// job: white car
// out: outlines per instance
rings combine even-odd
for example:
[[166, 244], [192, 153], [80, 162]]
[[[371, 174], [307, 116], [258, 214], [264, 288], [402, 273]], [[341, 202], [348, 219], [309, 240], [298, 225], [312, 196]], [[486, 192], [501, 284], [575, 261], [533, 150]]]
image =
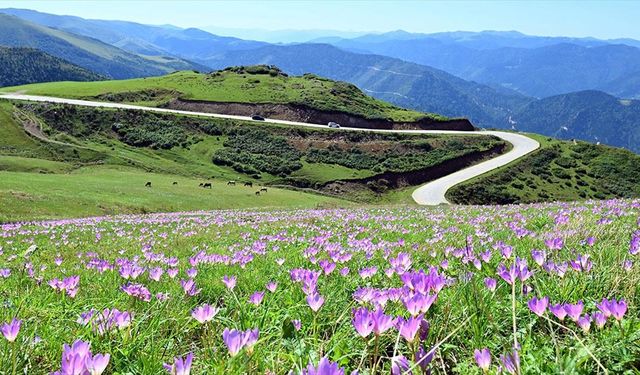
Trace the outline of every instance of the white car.
[[328, 127], [333, 128], [340, 128], [340, 124], [337, 123], [332, 121], [328, 123]]

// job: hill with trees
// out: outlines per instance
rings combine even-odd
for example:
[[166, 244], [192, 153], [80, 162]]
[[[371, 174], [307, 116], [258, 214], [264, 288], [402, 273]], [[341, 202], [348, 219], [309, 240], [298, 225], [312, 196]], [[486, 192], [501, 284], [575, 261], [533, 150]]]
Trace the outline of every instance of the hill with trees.
[[0, 46], [0, 87], [42, 82], [69, 81], [93, 81], [105, 79], [104, 77], [66, 61], [32, 48], [9, 48]]

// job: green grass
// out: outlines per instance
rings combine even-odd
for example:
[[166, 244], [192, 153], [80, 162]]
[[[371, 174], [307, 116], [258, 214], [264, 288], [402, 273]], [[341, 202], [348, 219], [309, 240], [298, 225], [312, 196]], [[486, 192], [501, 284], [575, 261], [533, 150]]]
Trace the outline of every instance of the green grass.
[[[254, 194], [260, 187], [227, 186], [225, 181], [212, 181], [213, 189], [204, 189], [197, 186], [204, 180], [178, 176], [153, 173], [144, 173], [138, 170], [122, 168], [118, 169], [97, 166], [80, 168], [71, 173], [60, 173], [50, 174], [0, 171], [0, 221], [36, 220], [43, 219], [94, 216], [134, 213], [249, 208], [303, 208], [349, 206], [351, 203], [334, 198], [282, 189], [269, 188], [269, 191], [258, 196]], [[23, 162], [20, 167], [34, 166], [30, 160], [28, 164]], [[0, 157], [0, 169], [4, 166], [4, 157]], [[37, 161], [37, 168], [44, 169], [41, 161]], [[144, 186], [147, 181], [152, 182], [152, 187], [148, 188]], [[174, 181], [179, 183], [174, 186]]]
[[[108, 353], [111, 357], [105, 374], [162, 374], [162, 365], [193, 352], [192, 375], [295, 373], [325, 356], [348, 373], [358, 369], [360, 374], [390, 374], [391, 356], [402, 355], [413, 365], [416, 345], [434, 351], [434, 359], [427, 364], [432, 374], [481, 375], [473, 357], [474, 349], [489, 348], [492, 356], [490, 374], [498, 374], [499, 357], [512, 351], [516, 340], [522, 374], [599, 374], [636, 374], [640, 369], [640, 300], [638, 255], [630, 251], [630, 238], [638, 238], [639, 201], [625, 200], [571, 204], [543, 204], [502, 207], [354, 208], [347, 210], [243, 210], [158, 214], [0, 226], [0, 262], [4, 277], [0, 278], [0, 324], [17, 317], [23, 324], [15, 342], [9, 343], [0, 336], [0, 368], [3, 373], [43, 375], [59, 369], [63, 345], [79, 340], [90, 342], [93, 353]], [[402, 300], [424, 289], [438, 297], [422, 316], [430, 325], [429, 334], [411, 344], [393, 328], [362, 338], [353, 327], [354, 308], [376, 309], [376, 302], [358, 300], [356, 290], [372, 291], [361, 296], [379, 298], [381, 311], [392, 319], [411, 316]], [[628, 308], [620, 320], [609, 316], [601, 328], [591, 321], [586, 331], [570, 318], [558, 319], [547, 309], [538, 317], [528, 307], [529, 300], [547, 296], [552, 304], [584, 302], [583, 319], [599, 311], [597, 305], [604, 299], [625, 300]], [[130, 325], [98, 333], [95, 319], [85, 325], [78, 323], [79, 315], [109, 308], [131, 313]], [[259, 329], [259, 341], [232, 357], [222, 338], [223, 329]], [[563, 275], [535, 263], [531, 250], [546, 249], [546, 261], [558, 264], [575, 261], [579, 255], [588, 257], [589, 268], [568, 269]], [[325, 299], [317, 313], [310, 309], [302, 282], [293, 281], [291, 275], [301, 271], [318, 273], [312, 289]], [[531, 275], [515, 282], [514, 288], [495, 273], [500, 266], [511, 267], [517, 259]], [[72, 297], [50, 287], [50, 280], [79, 276], [78, 292]], [[205, 303], [220, 309], [210, 322], [200, 324], [190, 313]], [[138, 283], [149, 290], [148, 302], [128, 295], [121, 287]], [[193, 277], [198, 294], [186, 295], [180, 282]], [[548, 250], [544, 239], [561, 238], [564, 244], [560, 250]], [[221, 282], [224, 276], [237, 276], [237, 285], [231, 291]], [[266, 292], [260, 305], [250, 304], [249, 297], [256, 292]], [[485, 278], [494, 278], [497, 287], [493, 291], [485, 286]], [[163, 272], [157, 281], [150, 278], [150, 270], [158, 268]], [[360, 270], [376, 268], [369, 278], [360, 277]], [[274, 293], [264, 288], [269, 281], [278, 283]], [[125, 269], [140, 269], [140, 275], [125, 275]], [[332, 272], [323, 272], [322, 263], [336, 266]], [[293, 330], [291, 320], [300, 320], [300, 331]], [[179, 272], [175, 279], [168, 276], [170, 268]], [[421, 282], [409, 283], [403, 274]], [[520, 235], [515, 229], [526, 229], [527, 235]], [[502, 256], [506, 246], [514, 253]], [[410, 261], [399, 264], [400, 254]], [[429, 286], [442, 282], [442, 289]], [[584, 244], [592, 236], [594, 244]]]
[[[137, 79], [89, 82], [57, 82], [4, 88], [0, 91], [11, 92], [19, 91], [28, 94], [75, 98], [84, 98], [105, 97], [109, 94], [123, 94], [118, 99], [137, 104], [155, 106], [170, 98], [173, 92], [185, 99], [221, 102], [296, 104], [305, 104], [315, 109], [340, 111], [372, 118], [389, 119], [395, 121], [413, 121], [425, 117], [431, 117], [435, 119], [446, 119], [441, 116], [403, 109], [367, 96], [354, 86], [343, 82], [338, 82], [313, 76], [291, 77], [279, 75], [239, 73], [232, 71], [221, 71], [216, 74], [202, 74], [189, 71], [182, 71], [163, 76]], [[150, 99], [143, 93], [153, 91], [160, 93], [158, 99]], [[140, 95], [145, 96], [145, 100], [140, 101]]]
[[527, 134], [541, 143], [540, 149], [529, 155], [508, 165], [463, 183], [449, 190], [447, 194], [449, 200], [459, 203], [473, 204], [484, 203], [526, 203], [544, 201], [569, 201], [623, 197], [640, 197], [640, 156], [626, 150], [583, 142], [562, 141], [535, 134]]
[[325, 164], [309, 163], [303, 160], [302, 162], [303, 168], [290, 174], [292, 178], [302, 178], [321, 183], [342, 179], [348, 179], [363, 178], [371, 176], [375, 174], [372, 170], [359, 170], [333, 164]]

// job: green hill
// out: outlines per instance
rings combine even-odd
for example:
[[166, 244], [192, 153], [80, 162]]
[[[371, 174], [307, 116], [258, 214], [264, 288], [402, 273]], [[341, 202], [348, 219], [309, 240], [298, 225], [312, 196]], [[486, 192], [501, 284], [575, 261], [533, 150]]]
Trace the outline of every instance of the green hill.
[[[383, 133], [358, 133], [332, 129], [311, 129], [231, 120], [37, 103], [14, 103], [0, 101], [0, 205], [0, 220], [140, 212], [249, 207], [305, 207], [347, 205], [352, 201], [371, 203], [380, 202], [410, 202], [411, 180], [415, 185], [425, 181], [406, 178], [421, 172], [418, 178], [451, 162], [472, 164], [505, 150], [505, 143], [495, 138], [481, 135], [464, 136], [403, 135]], [[212, 190], [197, 187], [200, 182], [212, 182]], [[268, 193], [253, 194], [263, 186], [268, 186]], [[238, 181], [237, 186], [226, 186], [229, 180]], [[152, 188], [144, 188], [147, 181], [152, 182]], [[254, 187], [245, 187], [243, 182], [251, 182]]]
[[65, 81], [94, 81], [104, 79], [104, 77], [63, 60], [32, 48], [12, 48], [0, 47], [0, 87], [42, 82]]
[[453, 188], [447, 194], [450, 201], [465, 204], [492, 204], [525, 203], [548, 201], [570, 201], [592, 199], [607, 199], [616, 197], [633, 198], [640, 197], [640, 156], [624, 149], [575, 141], [562, 141], [532, 134], [541, 144], [541, 148], [528, 156], [507, 166], [474, 179]]
[[156, 75], [184, 69], [202, 69], [202, 66], [178, 58], [157, 56], [147, 57], [127, 52], [98, 40], [51, 28], [23, 20], [17, 17], [0, 13], [0, 45], [12, 47], [28, 47], [37, 49], [59, 58], [70, 61], [79, 66], [105, 76], [118, 79]]
[[263, 103], [284, 104], [302, 104], [321, 111], [338, 111], [373, 119], [387, 119], [393, 121], [416, 121], [424, 118], [440, 121], [448, 120], [442, 116], [403, 109], [367, 96], [354, 85], [322, 78], [314, 75], [288, 76], [274, 66], [234, 67], [208, 74], [185, 71], [158, 77], [139, 79], [91, 82], [61, 82], [30, 85], [3, 89], [3, 91], [21, 91], [29, 94], [76, 98], [87, 98], [156, 106], [163, 105], [175, 98], [200, 101], [259, 104]]

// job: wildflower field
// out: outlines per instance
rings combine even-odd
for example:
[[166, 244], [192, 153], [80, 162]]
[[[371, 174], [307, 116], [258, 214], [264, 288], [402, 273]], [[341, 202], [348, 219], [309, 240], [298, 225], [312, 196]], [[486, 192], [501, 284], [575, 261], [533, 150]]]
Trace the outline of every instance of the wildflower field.
[[232, 374], [391, 374], [598, 373], [640, 373], [640, 201], [614, 200], [608, 201], [500, 207], [366, 208], [345, 210], [227, 211], [160, 214], [9, 224], [0, 227], [0, 374]]

